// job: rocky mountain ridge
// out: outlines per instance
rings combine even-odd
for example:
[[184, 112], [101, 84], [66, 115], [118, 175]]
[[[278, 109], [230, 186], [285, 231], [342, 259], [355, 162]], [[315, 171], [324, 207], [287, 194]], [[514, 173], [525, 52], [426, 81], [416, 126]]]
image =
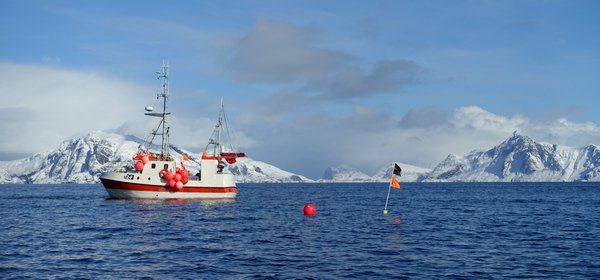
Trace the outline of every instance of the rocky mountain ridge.
[[[468, 182], [553, 181], [600, 181], [600, 146], [594, 145], [577, 148], [537, 142], [527, 136], [515, 134], [496, 146], [486, 151], [475, 151], [463, 157], [451, 154], [432, 170], [403, 163], [398, 163], [403, 168], [401, 182], [445, 182], [464, 181]], [[41, 183], [45, 184], [62, 183], [98, 183], [100, 174], [134, 164], [132, 159], [142, 141], [135, 137], [97, 131], [82, 137], [64, 141], [54, 150], [37, 154], [24, 159], [0, 162], [0, 183]], [[227, 166], [227, 170], [235, 175], [238, 182], [247, 183], [322, 182], [388, 182], [393, 168], [391, 163], [371, 176], [357, 169], [347, 165], [327, 168], [322, 178], [315, 180], [283, 170], [267, 163], [248, 158], [240, 158], [236, 164]], [[199, 170], [199, 157], [176, 146], [171, 146], [171, 153], [175, 159], [180, 159], [184, 153], [190, 154], [190, 159], [185, 166], [193, 172]]]
[[600, 181], [600, 146], [590, 145], [581, 148], [577, 148], [537, 142], [527, 136], [515, 134], [502, 143], [486, 151], [475, 151], [463, 157], [451, 154], [428, 174], [419, 180], [426, 181], [455, 181], [500, 182], [571, 181]]

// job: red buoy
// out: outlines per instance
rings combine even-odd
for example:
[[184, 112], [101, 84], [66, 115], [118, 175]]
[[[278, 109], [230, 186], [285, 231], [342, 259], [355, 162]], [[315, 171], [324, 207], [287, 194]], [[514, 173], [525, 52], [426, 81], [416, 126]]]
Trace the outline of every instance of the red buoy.
[[183, 183], [181, 181], [177, 181], [179, 182], [176, 182], [175, 187], [177, 190], [178, 191], [182, 190], [183, 188]]
[[183, 170], [180, 170], [180, 173], [182, 176], [184, 178], [189, 176], [189, 171], [185, 169], [181, 169]]
[[304, 206], [304, 215], [311, 216], [313, 216], [316, 212], [316, 208], [314, 204], [310, 203], [309, 203]]
[[165, 179], [168, 181], [173, 179], [174, 175], [171, 171], [167, 171], [165, 175]]
[[144, 167], [144, 164], [140, 161], [138, 161], [137, 163], [136, 161], [135, 168], [137, 171], [141, 171]]
[[168, 181], [168, 186], [172, 188], [175, 187], [176, 183], [176, 181], [172, 179]]
[[145, 164], [149, 162], [149, 157], [147, 156], [143, 156], [142, 159], [142, 163]]
[[174, 180], [177, 182], [181, 181], [182, 177], [182, 175], [178, 173], [176, 175], [175, 173]]

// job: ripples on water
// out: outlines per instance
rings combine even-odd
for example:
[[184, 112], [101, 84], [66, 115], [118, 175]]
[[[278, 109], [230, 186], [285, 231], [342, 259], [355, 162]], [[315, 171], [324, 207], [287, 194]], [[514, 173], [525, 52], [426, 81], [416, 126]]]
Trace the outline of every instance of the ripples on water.
[[[152, 279], [295, 278], [356, 278], [365, 279], [388, 278], [513, 278], [600, 279], [600, 184], [556, 184], [404, 184], [400, 190], [392, 190], [388, 215], [381, 214], [388, 186], [383, 184], [241, 184], [237, 200], [215, 201], [197, 201], [109, 200], [101, 185], [0, 185], [1, 222], [0, 227], [0, 278], [82, 278], [105, 279], [142, 278]], [[310, 201], [318, 207], [315, 217], [302, 216], [302, 207]]]

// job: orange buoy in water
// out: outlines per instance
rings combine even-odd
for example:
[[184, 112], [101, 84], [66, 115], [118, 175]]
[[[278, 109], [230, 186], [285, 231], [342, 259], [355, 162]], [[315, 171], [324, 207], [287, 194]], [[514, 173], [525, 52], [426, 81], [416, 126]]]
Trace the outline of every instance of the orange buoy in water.
[[313, 216], [315, 214], [316, 210], [315, 204], [309, 203], [304, 206], [304, 215], [311, 216]]

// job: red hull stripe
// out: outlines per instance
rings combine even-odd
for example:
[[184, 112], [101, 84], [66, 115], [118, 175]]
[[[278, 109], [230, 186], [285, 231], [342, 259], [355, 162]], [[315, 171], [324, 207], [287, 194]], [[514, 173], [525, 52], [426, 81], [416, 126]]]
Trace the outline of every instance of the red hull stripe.
[[[119, 189], [139, 191], [169, 192], [174, 191], [169, 188], [164, 186], [159, 186], [151, 185], [139, 184], [124, 182], [117, 181], [105, 179], [101, 179], [102, 183], [106, 189]], [[233, 186], [229, 187], [188, 187], [184, 186], [182, 190], [177, 192], [207, 193], [222, 193], [237, 192], [237, 187]]]

